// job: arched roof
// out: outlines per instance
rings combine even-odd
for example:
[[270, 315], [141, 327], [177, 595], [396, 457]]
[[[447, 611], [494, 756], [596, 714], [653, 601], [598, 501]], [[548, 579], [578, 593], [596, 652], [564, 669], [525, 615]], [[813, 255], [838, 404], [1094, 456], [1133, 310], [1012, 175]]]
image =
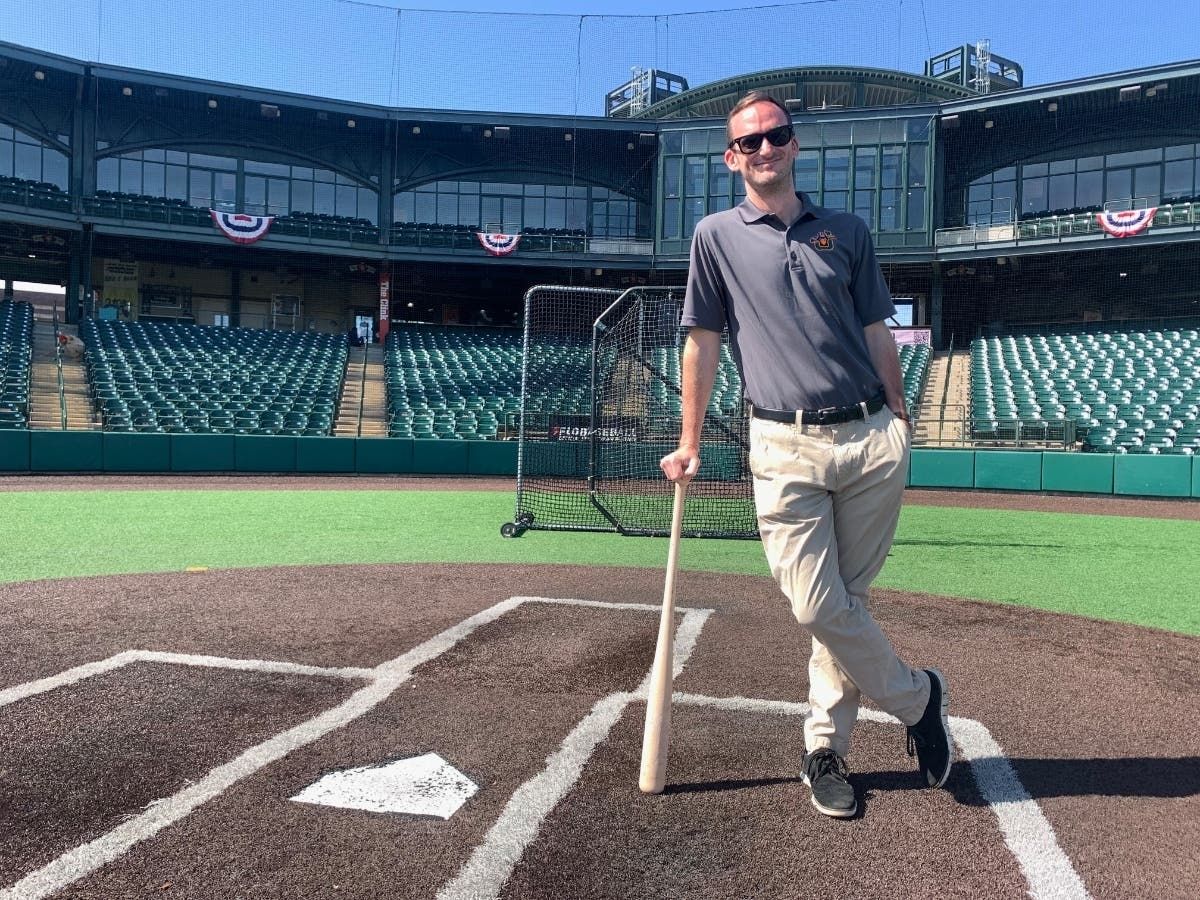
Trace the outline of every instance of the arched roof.
[[915, 74], [891, 70], [841, 67], [792, 67], [737, 76], [710, 83], [675, 95], [642, 110], [638, 118], [662, 119], [711, 117], [724, 118], [740, 97], [752, 90], [762, 90], [783, 101], [799, 101], [792, 104], [796, 112], [841, 109], [899, 106], [957, 100], [976, 96], [975, 92], [959, 85]]

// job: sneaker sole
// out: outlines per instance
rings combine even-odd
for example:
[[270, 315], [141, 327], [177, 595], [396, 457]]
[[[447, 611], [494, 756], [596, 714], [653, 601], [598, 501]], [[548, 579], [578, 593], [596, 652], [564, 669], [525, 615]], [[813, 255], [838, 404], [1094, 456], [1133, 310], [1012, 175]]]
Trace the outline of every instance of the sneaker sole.
[[949, 750], [945, 769], [936, 780], [927, 771], [926, 778], [930, 787], [943, 787], [948, 778], [954, 759], [954, 746], [948, 724], [948, 715], [949, 697], [945, 678], [939, 670], [935, 668], [926, 670], [931, 678], [936, 678], [940, 688], [940, 719], [942, 728]]
[[[811, 803], [818, 811], [827, 816], [837, 818], [849, 818], [854, 816], [857, 812], [857, 801], [854, 806], [847, 810], [830, 808], [821, 804], [814, 795], [810, 795]], [[805, 784], [811, 788], [811, 784], [807, 775], [802, 775], [802, 779]]]

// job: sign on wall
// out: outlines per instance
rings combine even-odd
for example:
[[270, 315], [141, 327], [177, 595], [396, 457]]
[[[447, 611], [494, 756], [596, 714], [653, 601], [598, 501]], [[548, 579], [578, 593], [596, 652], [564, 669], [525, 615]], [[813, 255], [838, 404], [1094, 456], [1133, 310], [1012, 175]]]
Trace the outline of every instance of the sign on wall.
[[124, 306], [131, 310], [138, 309], [140, 276], [138, 261], [125, 261], [105, 258], [103, 266], [103, 297], [105, 305]]

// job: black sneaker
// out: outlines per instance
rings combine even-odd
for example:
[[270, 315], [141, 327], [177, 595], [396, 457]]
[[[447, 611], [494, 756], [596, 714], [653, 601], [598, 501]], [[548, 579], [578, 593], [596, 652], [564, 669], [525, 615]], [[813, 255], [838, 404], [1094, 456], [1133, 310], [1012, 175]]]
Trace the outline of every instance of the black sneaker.
[[930, 694], [926, 709], [918, 722], [907, 728], [907, 749], [909, 756], [917, 756], [919, 768], [930, 787], [940, 787], [944, 785], [948, 777], [953, 759], [953, 753], [948, 725], [948, 693], [945, 678], [937, 669], [926, 669], [930, 682]]
[[847, 781], [848, 770], [842, 758], [829, 748], [820, 748], [806, 755], [804, 763], [803, 780], [812, 789], [811, 801], [815, 808], [825, 815], [842, 818], [855, 816], [857, 805], [853, 787]]

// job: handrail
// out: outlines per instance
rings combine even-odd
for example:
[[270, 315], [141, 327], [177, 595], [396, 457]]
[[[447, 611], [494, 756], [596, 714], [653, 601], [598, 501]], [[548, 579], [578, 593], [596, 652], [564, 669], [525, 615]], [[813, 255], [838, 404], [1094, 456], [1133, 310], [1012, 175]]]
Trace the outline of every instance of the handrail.
[[65, 383], [62, 365], [62, 344], [59, 339], [59, 327], [57, 303], [53, 306], [52, 331], [55, 348], [55, 358], [57, 370], [57, 382], [60, 411], [61, 430], [68, 430], [68, 418], [65, 397]]
[[360, 394], [356, 433], [358, 437], [362, 437], [362, 426], [365, 397], [365, 390], [367, 367], [367, 357], [370, 345], [370, 341], [366, 341], [363, 347], [363, 358], [362, 371], [360, 377]]

